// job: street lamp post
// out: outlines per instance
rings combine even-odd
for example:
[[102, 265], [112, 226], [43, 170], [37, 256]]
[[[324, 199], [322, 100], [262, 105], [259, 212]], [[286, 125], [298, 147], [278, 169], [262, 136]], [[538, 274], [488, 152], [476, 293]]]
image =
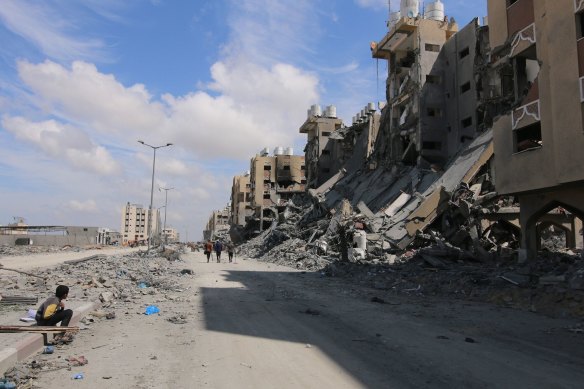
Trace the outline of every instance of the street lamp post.
[[154, 177], [155, 173], [156, 151], [157, 149], [173, 145], [170, 143], [165, 144], [167, 145], [153, 146], [148, 144], [141, 140], [138, 140], [138, 142], [153, 149], [153, 164], [152, 173], [151, 192], [151, 196], [149, 210], [149, 220], [147, 233], [148, 237], [148, 246], [147, 251], [151, 250], [150, 249], [151, 239], [152, 219], [153, 197]]
[[159, 191], [164, 190], [165, 192], [165, 204], [164, 209], [165, 207], [164, 220], [163, 230], [164, 236], [164, 241], [166, 245], [167, 243], [167, 238], [168, 234], [166, 232], [166, 225], [167, 207], [167, 203], [168, 191], [174, 189], [174, 187], [168, 188], [159, 187]]

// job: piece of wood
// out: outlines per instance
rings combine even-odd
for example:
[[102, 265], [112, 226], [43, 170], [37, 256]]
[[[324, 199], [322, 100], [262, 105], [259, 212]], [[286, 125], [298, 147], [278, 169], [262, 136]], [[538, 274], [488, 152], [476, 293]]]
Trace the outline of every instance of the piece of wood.
[[40, 333], [62, 332], [66, 331], [73, 332], [79, 332], [79, 327], [50, 326], [36, 326], [0, 326], [0, 333], [17, 333], [21, 332]]
[[38, 297], [15, 296], [9, 296], [3, 295], [1, 296], [0, 297], [0, 305], [10, 305], [27, 304], [25, 305], [36, 304], [38, 301]]

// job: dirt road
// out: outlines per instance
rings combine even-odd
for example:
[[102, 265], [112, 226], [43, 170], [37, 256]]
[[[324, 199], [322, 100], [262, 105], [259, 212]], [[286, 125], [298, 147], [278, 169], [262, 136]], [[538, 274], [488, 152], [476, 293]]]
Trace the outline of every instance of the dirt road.
[[[575, 321], [546, 318], [536, 314], [484, 305], [441, 301], [428, 297], [393, 296], [390, 292], [352, 287], [339, 280], [249, 260], [237, 263], [206, 263], [202, 253], [183, 255], [184, 262], [174, 262], [170, 266], [192, 269], [195, 274], [176, 280], [181, 291], [145, 293], [139, 300], [120, 301], [108, 309], [116, 311], [116, 318], [95, 323], [78, 335], [74, 343], [56, 350], [55, 354], [34, 356], [35, 361], [53, 361], [71, 356], [84, 355], [90, 363], [69, 371], [64, 369], [41, 373], [38, 384], [43, 388], [60, 388], [72, 386], [72, 375], [83, 372], [84, 378], [75, 382], [75, 388], [117, 387], [125, 388], [386, 388], [581, 388], [584, 381], [584, 334], [569, 332]], [[144, 307], [152, 303], [162, 310], [159, 314], [145, 316]]]

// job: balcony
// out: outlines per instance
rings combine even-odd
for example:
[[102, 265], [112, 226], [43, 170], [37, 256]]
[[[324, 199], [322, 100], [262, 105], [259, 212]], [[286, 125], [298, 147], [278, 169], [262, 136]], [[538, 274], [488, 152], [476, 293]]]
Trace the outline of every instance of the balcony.
[[508, 36], [511, 36], [516, 33], [522, 30], [534, 22], [534, 11], [533, 0], [517, 0], [516, 2], [507, 7], [507, 26]]
[[574, 0], [574, 7], [575, 13], [580, 13], [578, 12], [584, 11], [584, 0]]
[[537, 101], [531, 102], [520, 107], [514, 110], [512, 114], [512, 129], [515, 130], [518, 128], [526, 126], [540, 121], [540, 113], [539, 98]]
[[531, 46], [536, 43], [536, 36], [535, 25], [536, 24], [532, 23], [525, 27], [517, 33], [513, 40], [511, 44], [510, 58], [518, 54], [523, 52]]

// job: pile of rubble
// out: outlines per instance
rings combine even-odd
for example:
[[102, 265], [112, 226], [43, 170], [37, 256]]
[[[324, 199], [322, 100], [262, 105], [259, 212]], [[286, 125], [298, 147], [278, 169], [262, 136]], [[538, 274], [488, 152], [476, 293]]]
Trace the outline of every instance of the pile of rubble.
[[[55, 285], [62, 284], [71, 286], [69, 298], [73, 301], [101, 301], [101, 308], [94, 311], [80, 321], [80, 327], [86, 328], [102, 320], [111, 320], [116, 318], [116, 310], [122, 309], [127, 310], [129, 306], [144, 305], [144, 302], [155, 303], [186, 301], [189, 287], [186, 281], [194, 276], [192, 269], [182, 267], [179, 254], [184, 248], [170, 245], [163, 249], [153, 249], [149, 252], [139, 251], [123, 255], [100, 256], [92, 256], [78, 260], [73, 260], [55, 267], [43, 269], [43, 279], [12, 272], [1, 272], [0, 277], [0, 290], [9, 295], [21, 295], [48, 296], [53, 294]], [[46, 358], [19, 364], [4, 376], [9, 379], [18, 383], [24, 387], [29, 384], [44, 371], [71, 367], [71, 361], [65, 361]], [[179, 324], [188, 322], [190, 314], [173, 311], [169, 311], [162, 314], [170, 323]], [[0, 306], [0, 315], [5, 311], [23, 310], [23, 306]], [[36, 305], [28, 308], [36, 309]]]
[[[546, 254], [536, 261], [518, 265], [519, 231], [518, 221], [519, 207], [513, 196], [497, 196], [491, 172], [493, 149], [491, 132], [485, 132], [467, 146], [443, 172], [438, 169], [425, 170], [410, 166], [342, 171], [319, 188], [293, 198], [270, 227], [238, 247], [241, 255], [306, 270], [317, 270], [326, 275], [346, 277], [382, 290], [429, 295], [446, 295], [520, 306], [553, 314], [584, 315], [582, 307], [584, 262], [577, 254], [567, 250]], [[563, 242], [553, 231], [542, 246], [557, 248]], [[567, 302], [568, 306], [546, 303], [553, 299]]]

